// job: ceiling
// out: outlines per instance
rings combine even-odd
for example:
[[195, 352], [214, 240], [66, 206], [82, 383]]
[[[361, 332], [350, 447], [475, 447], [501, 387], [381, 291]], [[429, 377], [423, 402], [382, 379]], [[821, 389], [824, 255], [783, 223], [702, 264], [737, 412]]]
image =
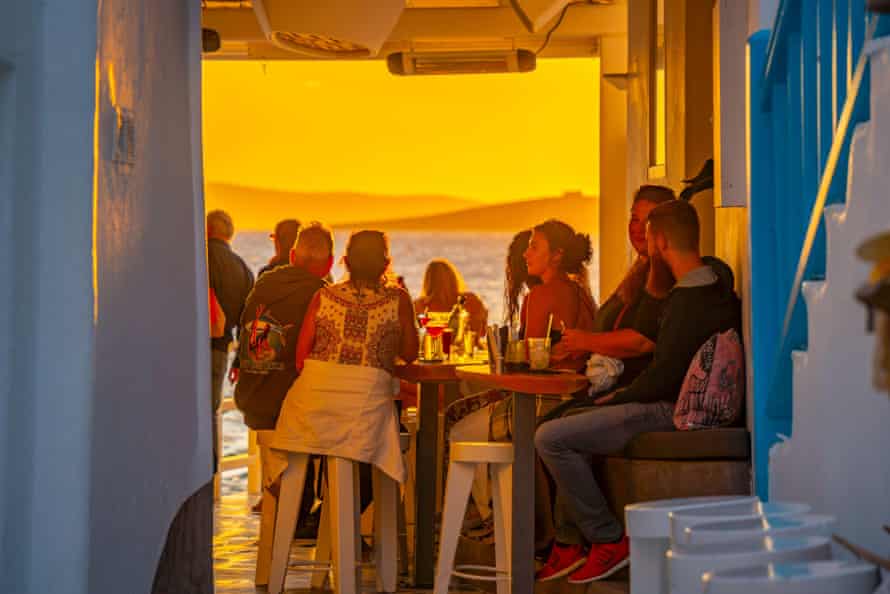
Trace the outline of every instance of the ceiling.
[[[546, 33], [556, 25], [556, 17], [538, 32], [530, 33], [509, 0], [405, 0], [406, 6], [377, 54], [363, 59], [384, 59], [395, 52], [473, 52], [527, 50], [538, 53], [544, 44]], [[203, 26], [218, 31], [222, 43], [219, 51], [205, 55], [205, 59], [254, 60], [294, 60], [315, 58], [288, 51], [268, 40], [259, 22], [251, 0], [202, 0]], [[554, 32], [539, 57], [581, 57], [599, 55], [599, 37], [626, 33], [626, 0], [590, 0], [589, 3], [574, 5], [568, 8], [563, 21]], [[295, 30], [292, 34], [298, 36], [302, 32]], [[287, 26], [297, 30], [298, 24]]]

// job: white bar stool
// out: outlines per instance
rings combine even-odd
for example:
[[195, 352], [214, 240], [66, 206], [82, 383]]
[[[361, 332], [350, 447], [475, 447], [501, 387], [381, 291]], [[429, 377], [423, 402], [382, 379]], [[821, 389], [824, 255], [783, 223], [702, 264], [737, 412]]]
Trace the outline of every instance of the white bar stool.
[[[513, 450], [512, 444], [488, 442], [456, 442], [451, 445], [451, 450], [440, 539], [440, 548], [433, 594], [447, 594], [451, 576], [455, 575], [467, 579], [486, 581], [497, 581], [497, 594], [510, 594], [510, 573], [512, 510], [511, 501]], [[454, 562], [464, 516], [471, 490], [476, 468], [480, 464], [488, 464], [492, 479], [492, 489], [495, 538], [496, 567], [465, 565], [454, 567]]]
[[[302, 565], [314, 573], [311, 586], [315, 589], [322, 589], [332, 568], [334, 591], [338, 594], [357, 594], [360, 590], [360, 528], [358, 486], [358, 463], [351, 460], [327, 456], [328, 480], [321, 515], [315, 561]], [[290, 452], [288, 456], [288, 466], [282, 475], [279, 497], [264, 499], [257, 565], [257, 585], [262, 585], [262, 568], [271, 550], [266, 581], [270, 594], [279, 594], [283, 591], [291, 545], [297, 522], [309, 458], [308, 454]], [[397, 590], [398, 537], [397, 516], [399, 487], [397, 483], [375, 468], [373, 474], [375, 529], [375, 555], [378, 591], [391, 593]], [[271, 538], [272, 546], [267, 545]], [[328, 563], [333, 556], [333, 563]]]

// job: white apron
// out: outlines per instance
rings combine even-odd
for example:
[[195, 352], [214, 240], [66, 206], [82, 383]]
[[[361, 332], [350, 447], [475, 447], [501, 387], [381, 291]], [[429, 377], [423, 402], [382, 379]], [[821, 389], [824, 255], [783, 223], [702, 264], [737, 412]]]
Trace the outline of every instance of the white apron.
[[392, 393], [392, 375], [383, 369], [313, 360], [309, 359], [300, 375], [287, 392], [270, 446], [278, 463], [272, 463], [272, 480], [280, 475], [286, 465], [286, 451], [339, 457], [372, 464], [400, 483], [404, 481], [405, 473], [399, 442], [399, 429]]

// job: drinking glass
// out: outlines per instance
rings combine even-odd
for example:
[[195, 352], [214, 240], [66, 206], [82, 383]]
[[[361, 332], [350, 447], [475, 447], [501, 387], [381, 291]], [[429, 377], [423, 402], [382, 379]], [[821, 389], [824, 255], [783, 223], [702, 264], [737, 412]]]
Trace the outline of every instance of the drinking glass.
[[446, 359], [450, 357], [453, 337], [453, 332], [451, 328], [442, 328], [442, 349]]
[[463, 336], [463, 355], [471, 359], [474, 355], [475, 348], [476, 342], [476, 332], [469, 330], [465, 330]]
[[549, 337], [545, 338], [531, 338], [527, 339], [529, 355], [529, 362], [531, 370], [541, 370], [549, 368], [550, 358], [550, 350], [551, 342]]

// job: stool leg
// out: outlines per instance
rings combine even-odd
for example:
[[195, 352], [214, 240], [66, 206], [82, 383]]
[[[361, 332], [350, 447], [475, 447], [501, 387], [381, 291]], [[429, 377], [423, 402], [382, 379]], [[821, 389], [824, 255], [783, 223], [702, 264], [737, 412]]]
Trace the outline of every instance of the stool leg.
[[452, 462], [449, 467], [445, 496], [444, 510], [441, 529], [439, 557], [438, 561], [434, 587], [434, 594], [447, 594], [465, 511], [469, 497], [475, 472], [475, 465], [457, 462]]
[[397, 523], [399, 500], [398, 493], [399, 487], [398, 483], [375, 467], [372, 476], [374, 504], [374, 545], [378, 592], [394, 593], [397, 589], [398, 553], [398, 534]]
[[[330, 514], [331, 503], [329, 491], [327, 484], [323, 488], [323, 494], [324, 502], [322, 505], [319, 523], [318, 534], [314, 559], [315, 563], [331, 563], [332, 556], [331, 543], [332, 528]], [[331, 572], [330, 569], [325, 571], [317, 570], [312, 574], [311, 581], [311, 588], [319, 590], [324, 589]]]
[[355, 492], [356, 483], [354, 473], [355, 462], [340, 458], [328, 457], [331, 498], [331, 514], [334, 568], [334, 594], [359, 594], [359, 537], [358, 532], [359, 522], [359, 507]]
[[298, 518], [303, 487], [309, 458], [307, 454], [289, 453], [288, 458], [288, 465], [281, 477], [281, 483], [278, 501], [278, 507], [275, 525], [274, 538], [268, 588], [271, 594], [278, 594], [283, 591], [291, 545]]
[[[496, 566], [498, 571], [510, 575], [512, 547], [512, 502], [511, 495], [512, 473], [512, 464], [492, 464], [488, 466], [492, 474], [492, 484], [494, 511]], [[501, 580], [497, 581], [497, 594], [510, 594], [510, 580]]]
[[262, 500], [262, 509], [260, 525], [255, 582], [256, 586], [264, 586], [269, 584], [270, 570], [272, 559], [278, 498], [269, 489], [263, 489]]
[[400, 575], [407, 575], [409, 572], [409, 563], [407, 530], [406, 509], [406, 502], [401, 498], [398, 502], [398, 507], [397, 511], [398, 515], [397, 521], [398, 541], [398, 551], [399, 555], [398, 570]]

